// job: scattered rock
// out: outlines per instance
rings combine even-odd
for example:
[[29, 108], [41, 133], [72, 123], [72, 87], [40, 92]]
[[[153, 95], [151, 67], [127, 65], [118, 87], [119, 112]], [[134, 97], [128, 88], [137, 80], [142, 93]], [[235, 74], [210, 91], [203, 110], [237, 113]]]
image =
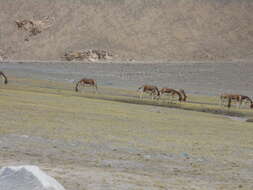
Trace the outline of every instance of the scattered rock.
[[76, 60], [87, 60], [92, 61], [105, 60], [112, 59], [112, 54], [108, 52], [105, 50], [87, 49], [89, 50], [80, 50], [76, 52], [67, 52], [65, 53], [64, 58], [69, 61]]
[[15, 22], [17, 25], [18, 29], [23, 29], [27, 31], [34, 26], [34, 23], [30, 20], [16, 20]]
[[247, 119], [246, 122], [253, 122], [253, 118], [249, 118], [251, 119]]
[[36, 190], [65, 190], [63, 186], [60, 184], [53, 178], [49, 176], [42, 171], [36, 166], [12, 166], [10, 167], [3, 167], [0, 171], [0, 189], [3, 190]]
[[[28, 32], [28, 35], [29, 37], [34, 36], [40, 33], [44, 30], [48, 28], [52, 25], [49, 20], [49, 17], [46, 17], [42, 20], [32, 20], [34, 19], [28, 20], [27, 19], [21, 20], [16, 20], [15, 22], [19, 30], [22, 30]], [[25, 41], [29, 41], [29, 38], [27, 37], [26, 36]]]
[[0, 61], [2, 61], [8, 58], [6, 57], [8, 56], [6, 56], [4, 51], [0, 49]]
[[181, 153], [182, 157], [186, 158], [184, 159], [189, 159], [190, 158], [189, 154], [184, 152], [185, 153]]
[[144, 156], [145, 160], [150, 160], [151, 159], [151, 155], [144, 155], [143, 158]]

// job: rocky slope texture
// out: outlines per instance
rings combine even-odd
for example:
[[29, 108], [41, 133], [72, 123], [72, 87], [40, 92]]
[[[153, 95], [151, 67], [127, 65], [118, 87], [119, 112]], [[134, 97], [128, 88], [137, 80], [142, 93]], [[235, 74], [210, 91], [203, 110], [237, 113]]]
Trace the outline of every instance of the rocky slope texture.
[[63, 186], [58, 183], [55, 179], [49, 176], [42, 171], [36, 166], [13, 166], [11, 167], [3, 167], [0, 171], [0, 189], [3, 190], [56, 190], [65, 190]]
[[[247, 0], [138, 0], [24, 0], [20, 0], [12, 1], [0, 0], [0, 48], [8, 59], [43, 60], [62, 60], [66, 52], [75, 52], [89, 49], [102, 50], [110, 52], [114, 55], [114, 59], [123, 60], [202, 60], [235, 60], [240, 59], [247, 60], [253, 58], [253, 0]], [[48, 22], [48, 26], [42, 29], [34, 35], [32, 30], [28, 34], [26, 30], [19, 30], [15, 21], [31, 20], [42, 23]]]
[[104, 50], [79, 50], [81, 51], [73, 52], [66, 52], [64, 56], [65, 59], [69, 61], [76, 60], [83, 61], [81, 60], [98, 61], [103, 60], [103, 61], [107, 60], [112, 59], [112, 55]]

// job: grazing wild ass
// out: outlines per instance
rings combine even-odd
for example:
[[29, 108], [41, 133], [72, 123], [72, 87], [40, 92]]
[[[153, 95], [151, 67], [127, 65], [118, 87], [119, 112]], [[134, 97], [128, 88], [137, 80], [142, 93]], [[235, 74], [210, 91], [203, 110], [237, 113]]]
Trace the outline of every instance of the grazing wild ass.
[[79, 89], [78, 90], [79, 85], [83, 86], [83, 87], [87, 86], [88, 87], [92, 87], [96, 89], [96, 93], [97, 91], [97, 84], [95, 80], [93, 79], [84, 78], [80, 80], [79, 80], [76, 85], [75, 90], [77, 93]]
[[229, 109], [231, 106], [232, 102], [236, 102], [237, 104], [237, 106], [239, 109], [243, 102], [244, 103], [249, 102], [250, 104], [250, 108], [253, 108], [253, 101], [248, 96], [237, 94], [222, 94], [220, 97], [220, 105], [224, 105], [226, 102], [226, 105]]
[[[160, 91], [161, 96], [165, 94], [171, 95], [173, 98], [176, 94], [178, 96], [178, 100], [179, 102], [184, 101], [185, 98], [186, 101], [186, 97], [184, 95], [182, 96], [182, 94], [178, 91], [174, 89], [168, 88], [162, 88]], [[183, 97], [184, 96], [184, 98]]]
[[153, 100], [155, 97], [159, 97], [160, 95], [159, 89], [155, 86], [151, 85], [144, 85], [138, 88], [139, 93], [140, 91], [139, 98], [141, 99], [143, 98], [143, 94], [146, 93], [150, 94], [152, 97]]

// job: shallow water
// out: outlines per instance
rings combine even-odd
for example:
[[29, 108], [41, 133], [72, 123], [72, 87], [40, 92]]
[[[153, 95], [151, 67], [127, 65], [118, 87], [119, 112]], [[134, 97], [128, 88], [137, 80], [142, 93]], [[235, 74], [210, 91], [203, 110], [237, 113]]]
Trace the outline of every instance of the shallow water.
[[[240, 63], [221, 63], [217, 64], [207, 63], [203, 63], [199, 64], [195, 63], [165, 64], [113, 64], [109, 63], [105, 64], [97, 63], [87, 64], [63, 62], [52, 63], [48, 62], [38, 63], [23, 63], [21, 64], [13, 62], [13, 63], [8, 62], [0, 64], [0, 70], [4, 71], [8, 76], [48, 80], [57, 81], [65, 81], [71, 83], [78, 80], [83, 77], [93, 78], [97, 80], [99, 86], [108, 86], [118, 88], [135, 89], [141, 85], [148, 84], [156, 85], [160, 87], [181, 88], [185, 89], [187, 93], [207, 95], [218, 95], [225, 92], [228, 93], [239, 93], [249, 95], [253, 93], [252, 88], [253, 90], [253, 74], [252, 76], [253, 69], [252, 64], [248, 63], [238, 64]], [[241, 76], [239, 78], [234, 76]]]
[[249, 119], [245, 117], [231, 116], [225, 116], [225, 117], [230, 119], [233, 120], [238, 121], [245, 122]]

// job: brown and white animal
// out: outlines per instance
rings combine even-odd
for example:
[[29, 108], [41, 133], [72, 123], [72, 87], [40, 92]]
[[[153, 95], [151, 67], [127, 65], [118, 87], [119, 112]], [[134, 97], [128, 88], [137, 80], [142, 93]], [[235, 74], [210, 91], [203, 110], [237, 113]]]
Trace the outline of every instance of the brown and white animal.
[[248, 96], [237, 94], [222, 94], [220, 97], [220, 103], [221, 105], [225, 103], [227, 103], [226, 105], [229, 109], [231, 106], [232, 102], [236, 102], [237, 103], [237, 107], [240, 107], [241, 106], [243, 102], [249, 102], [250, 104], [250, 108], [253, 108], [253, 102]]
[[146, 93], [150, 94], [152, 97], [153, 100], [156, 96], [157, 99], [160, 95], [159, 89], [155, 86], [151, 85], [144, 85], [140, 87], [139, 86], [138, 91], [140, 91], [140, 92], [139, 96], [141, 100], [143, 98], [143, 94]]
[[81, 80], [77, 82], [75, 89], [76, 92], [78, 92], [79, 88], [78, 90], [79, 85], [82, 85], [83, 87], [87, 86], [88, 87], [92, 87], [96, 89], [97, 92], [97, 84], [95, 80], [93, 79], [84, 78], [82, 79]]
[[1, 71], [0, 72], [0, 76], [2, 76], [4, 80], [4, 84], [7, 84], [8, 82], [8, 80], [5, 74]]
[[178, 100], [179, 102], [184, 101], [184, 98], [183, 98], [181, 93], [178, 91], [174, 89], [170, 88], [163, 88], [160, 90], [160, 94], [161, 96], [165, 94], [171, 95], [173, 98], [176, 94], [178, 96]]

